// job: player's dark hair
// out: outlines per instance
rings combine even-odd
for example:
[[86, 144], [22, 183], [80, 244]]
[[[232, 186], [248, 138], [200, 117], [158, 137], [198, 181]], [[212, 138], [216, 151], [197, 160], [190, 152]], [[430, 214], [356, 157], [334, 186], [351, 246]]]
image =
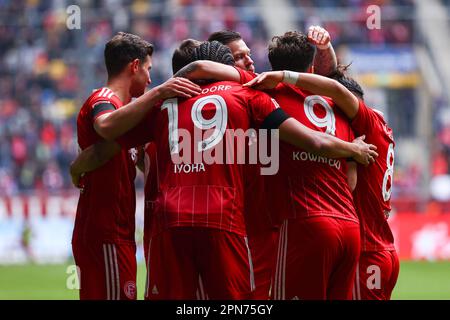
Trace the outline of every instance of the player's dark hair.
[[309, 42], [305, 34], [295, 31], [289, 31], [281, 36], [275, 36], [273, 37], [268, 49], [268, 57], [272, 67], [272, 70], [276, 71], [283, 70], [287, 70], [299, 72], [306, 72], [311, 65], [313, 61], [315, 53], [315, 47], [311, 44]]
[[139, 59], [142, 64], [148, 56], [152, 56], [153, 52], [153, 45], [136, 35], [123, 32], [118, 32], [105, 46], [104, 55], [107, 72], [109, 77], [115, 76], [120, 73], [127, 64], [136, 59]]
[[190, 63], [194, 61], [193, 53], [196, 48], [201, 45], [202, 42], [194, 39], [187, 39], [182, 41], [180, 45], [174, 52], [172, 58], [172, 65], [173, 75], [177, 72], [182, 68]]
[[350, 77], [346, 75], [346, 73], [349, 68], [351, 64], [351, 63], [347, 65], [338, 64], [338, 65], [335, 71], [328, 76], [333, 79], [334, 79], [340, 83], [344, 86], [355, 95], [362, 100], [364, 100], [364, 92], [362, 88], [357, 81]]
[[235, 62], [230, 49], [226, 46], [217, 41], [206, 41], [199, 44], [201, 45], [195, 45], [191, 42], [187, 43], [183, 42], [179, 48], [175, 50], [174, 54], [172, 58], [172, 63], [174, 74], [176, 73], [184, 67], [192, 62], [199, 60], [208, 60], [229, 65], [234, 65]]
[[237, 40], [241, 40], [242, 38], [239, 32], [237, 32], [229, 30], [224, 30], [216, 32], [215, 32], [211, 34], [207, 40], [208, 42], [216, 41], [220, 42], [222, 44], [227, 45], [232, 42]]
[[231, 52], [230, 48], [224, 45], [217, 41], [205, 41], [198, 47], [194, 49], [193, 56], [194, 60], [209, 60], [220, 63], [228, 65], [234, 65], [235, 61]]

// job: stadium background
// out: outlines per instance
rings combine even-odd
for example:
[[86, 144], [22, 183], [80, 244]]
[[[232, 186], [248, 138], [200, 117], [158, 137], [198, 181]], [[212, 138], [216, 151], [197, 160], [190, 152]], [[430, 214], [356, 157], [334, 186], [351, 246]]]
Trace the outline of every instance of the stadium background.
[[[77, 111], [91, 90], [104, 84], [106, 74], [103, 61], [104, 44], [116, 31], [126, 31], [138, 34], [155, 45], [152, 86], [158, 85], [171, 75], [171, 54], [180, 41], [188, 37], [203, 40], [213, 31], [228, 29], [239, 31], [251, 49], [257, 72], [269, 70], [266, 52], [268, 42], [272, 36], [291, 29], [306, 30], [309, 25], [321, 25], [329, 31], [340, 62], [352, 63], [351, 72], [361, 83], [366, 91], [367, 101], [384, 112], [395, 134], [396, 144], [394, 183], [392, 197], [394, 211], [390, 219], [401, 261], [400, 275], [393, 299], [450, 299], [450, 61], [447, 56], [450, 51], [450, 0], [417, 1], [411, 0], [381, 1], [347, 0], [331, 1], [285, 0], [281, 1], [259, 0], [179, 0], [159, 1], [123, 0], [83, 1], [49, 0], [0, 0], [0, 299], [77, 299], [77, 290], [70, 290], [70, 267], [72, 263], [70, 241], [78, 193], [71, 185], [67, 167], [77, 154], [76, 125]], [[139, 175], [136, 182], [138, 188], [137, 243], [142, 244], [142, 194], [143, 176]], [[80, 9], [80, 28], [73, 29], [68, 22], [77, 11], [67, 11], [72, 4]], [[142, 247], [138, 246], [139, 284], [143, 283]], [[376, 24], [376, 8], [380, 9], [380, 29]]]

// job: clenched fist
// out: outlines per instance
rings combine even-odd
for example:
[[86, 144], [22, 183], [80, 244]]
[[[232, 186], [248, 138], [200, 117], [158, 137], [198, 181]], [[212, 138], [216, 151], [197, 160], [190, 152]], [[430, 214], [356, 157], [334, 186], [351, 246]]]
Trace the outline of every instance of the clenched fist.
[[312, 44], [316, 45], [317, 48], [322, 50], [325, 49], [329, 48], [331, 44], [331, 39], [330, 35], [327, 30], [319, 26], [310, 26], [308, 30], [308, 39]]

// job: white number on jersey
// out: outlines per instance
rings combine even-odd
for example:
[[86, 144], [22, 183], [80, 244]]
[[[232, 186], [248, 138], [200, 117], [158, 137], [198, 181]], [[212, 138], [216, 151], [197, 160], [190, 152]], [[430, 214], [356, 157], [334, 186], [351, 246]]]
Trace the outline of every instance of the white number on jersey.
[[[322, 97], [317, 95], [312, 95], [305, 98], [304, 104], [304, 110], [307, 117], [311, 123], [320, 128], [326, 127], [326, 133], [333, 135], [335, 135], [336, 125], [335, 115], [333, 110], [326, 100]], [[316, 115], [314, 111], [314, 104], [318, 104], [324, 107], [325, 111], [325, 115], [322, 119]]]
[[[198, 99], [193, 106], [191, 112], [191, 117], [195, 126], [203, 130], [214, 129], [213, 133], [206, 139], [198, 143], [198, 150], [199, 152], [207, 150], [213, 147], [219, 143], [222, 139], [226, 129], [227, 123], [227, 106], [225, 100], [221, 96], [217, 95], [213, 95]], [[209, 103], [214, 104], [216, 108], [216, 112], [211, 119], [205, 119], [202, 114], [203, 107]]]
[[[391, 197], [392, 187], [393, 182], [394, 162], [394, 148], [393, 143], [391, 143], [388, 148], [387, 156], [386, 160], [387, 168], [383, 179], [382, 192], [384, 201], [388, 201]], [[389, 179], [390, 177], [390, 186], [389, 191], [387, 188]]]
[[169, 141], [169, 147], [171, 154], [175, 154], [179, 152], [179, 147], [178, 140], [179, 142], [178, 133], [178, 105], [177, 98], [172, 98], [164, 101], [163, 105], [161, 106], [161, 110], [166, 109], [168, 110], [168, 123]]
[[[207, 150], [218, 144], [222, 139], [226, 129], [228, 119], [227, 106], [225, 101], [220, 95], [211, 95], [198, 99], [194, 104], [191, 111], [191, 119], [196, 127], [202, 130], [214, 129], [213, 133], [207, 138], [198, 143], [198, 150], [199, 152]], [[178, 119], [178, 102], [176, 98], [172, 98], [165, 101], [161, 107], [161, 109], [167, 109], [168, 113], [169, 145], [171, 154], [179, 153]], [[202, 114], [203, 107], [211, 102], [216, 107], [216, 111], [211, 119], [205, 119]]]

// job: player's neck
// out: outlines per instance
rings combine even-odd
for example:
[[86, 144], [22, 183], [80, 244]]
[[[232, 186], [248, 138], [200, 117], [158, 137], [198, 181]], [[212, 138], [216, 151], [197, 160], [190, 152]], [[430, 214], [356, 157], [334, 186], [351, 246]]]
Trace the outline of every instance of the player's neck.
[[130, 81], [126, 79], [118, 77], [116, 78], [108, 79], [107, 83], [107, 87], [113, 91], [119, 98], [122, 102], [123, 104], [127, 104], [131, 100], [130, 89]]

